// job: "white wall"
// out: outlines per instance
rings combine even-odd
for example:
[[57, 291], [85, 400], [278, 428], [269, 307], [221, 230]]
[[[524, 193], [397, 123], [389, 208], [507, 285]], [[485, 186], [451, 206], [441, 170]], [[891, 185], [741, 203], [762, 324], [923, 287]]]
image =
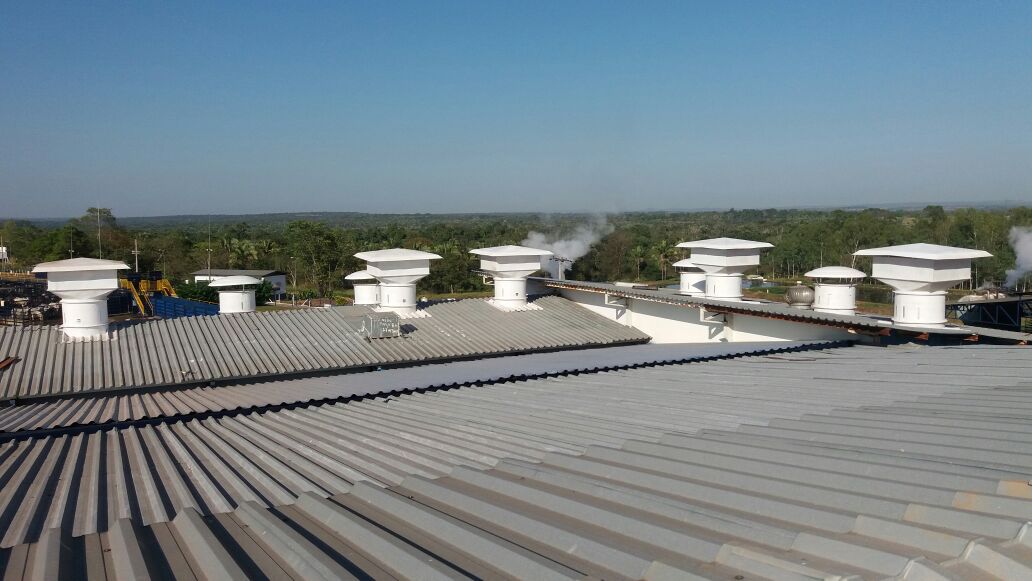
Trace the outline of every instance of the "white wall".
[[[607, 318], [638, 329], [652, 337], [654, 343], [667, 343], [777, 341], [861, 339], [841, 328], [742, 314], [708, 314], [700, 308], [676, 305], [636, 299], [625, 299], [626, 307], [605, 305], [605, 294], [577, 290], [561, 289], [560, 293], [563, 297]], [[704, 322], [701, 317], [712, 315], [726, 322]]]
[[[272, 287], [272, 292], [273, 296], [281, 295], [287, 293], [287, 282], [285, 273], [278, 275], [273, 275], [264, 277], [260, 277], [261, 280], [268, 281]], [[194, 282], [205, 282], [217, 280], [225, 277], [216, 275], [194, 275]]]
[[575, 302], [583, 307], [607, 318], [624, 324], [630, 326], [630, 314], [628, 310], [605, 305], [603, 294], [574, 290], [561, 289], [560, 292], [561, 296]]
[[705, 323], [700, 320], [701, 311], [696, 308], [690, 308], [634, 299], [626, 299], [627, 307], [605, 305], [605, 294], [574, 290], [562, 289], [560, 295], [607, 318], [638, 329], [651, 336], [654, 343], [712, 342], [725, 340], [725, 332], [724, 325], [720, 323]]
[[702, 320], [704, 312], [697, 308], [688, 308], [662, 303], [633, 299], [629, 299], [632, 312], [631, 317], [632, 325], [653, 337], [654, 343], [686, 343], [727, 341], [726, 328], [721, 317], [717, 317], [717, 321], [710, 322]]

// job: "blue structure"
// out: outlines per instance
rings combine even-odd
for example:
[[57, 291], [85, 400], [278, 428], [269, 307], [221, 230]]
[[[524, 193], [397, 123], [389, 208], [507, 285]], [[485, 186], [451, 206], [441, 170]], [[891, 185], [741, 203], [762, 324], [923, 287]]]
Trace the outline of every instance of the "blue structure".
[[196, 301], [181, 298], [164, 296], [156, 293], [150, 297], [154, 308], [154, 315], [159, 317], [168, 319], [182, 317], [215, 315], [219, 315], [219, 306], [215, 304]]

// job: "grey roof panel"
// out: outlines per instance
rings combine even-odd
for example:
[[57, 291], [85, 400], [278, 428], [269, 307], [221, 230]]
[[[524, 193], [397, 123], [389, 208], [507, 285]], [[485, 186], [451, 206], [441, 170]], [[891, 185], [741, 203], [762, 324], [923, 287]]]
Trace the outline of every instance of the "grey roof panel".
[[190, 276], [206, 276], [210, 275], [215, 276], [259, 276], [257, 277], [285, 274], [283, 271], [274, 270], [252, 269], [203, 269], [192, 272]]
[[192, 384], [424, 362], [500, 354], [648, 342], [648, 336], [633, 328], [612, 322], [560, 297], [543, 297], [532, 303], [539, 308], [506, 313], [479, 299], [437, 303], [424, 309], [430, 316], [403, 320], [407, 332], [403, 337], [367, 341], [359, 332], [361, 316], [371, 311], [361, 306], [157, 320], [115, 327], [108, 341], [67, 342], [57, 327], [0, 327], [0, 355], [18, 357], [20, 361], [0, 371], [0, 399], [19, 399], [102, 390]]
[[90, 397], [55, 398], [27, 401], [0, 409], [0, 433], [127, 421], [161, 417], [197, 415], [201, 413], [260, 408], [298, 403], [322, 402], [378, 393], [396, 393], [421, 389], [542, 376], [683, 361], [695, 361], [760, 353], [786, 352], [826, 344], [821, 342], [758, 342], [752, 343], [681, 344], [646, 344], [510, 356], [354, 373], [341, 375], [216, 386], [187, 386], [156, 391], [110, 394], [94, 394]]
[[793, 308], [783, 303], [756, 300], [736, 301], [717, 300], [678, 294], [670, 289], [656, 289], [620, 286], [608, 283], [532, 278], [549, 289], [569, 289], [610, 294], [617, 296], [698, 308], [700, 307], [759, 316], [771, 317], [875, 331], [894, 329], [916, 333], [928, 332], [941, 335], [967, 336], [972, 335], [1017, 343], [1027, 343], [1032, 340], [1032, 334], [1027, 333], [972, 326], [918, 327], [894, 324], [889, 317], [859, 314], [855, 315], [845, 315]]
[[[0, 445], [0, 526], [6, 546], [35, 538], [49, 526], [71, 527], [79, 534], [105, 530], [120, 517], [146, 524], [166, 521], [189, 506], [204, 514], [228, 512], [250, 500], [266, 507], [290, 504], [303, 492], [326, 497], [349, 491], [358, 482], [395, 486], [411, 475], [440, 479], [461, 466], [487, 470], [506, 458], [521, 461], [599, 462], [602, 448], [627, 448], [631, 452], [604, 461], [633, 465], [632, 459], [667, 452], [668, 448], [634, 449], [633, 440], [684, 448], [684, 437], [705, 449], [679, 454], [677, 461], [711, 465], [695, 475], [714, 479], [712, 485], [760, 488], [841, 507], [866, 508], [887, 519], [915, 501], [945, 503], [945, 496], [923, 489], [920, 474], [982, 494], [994, 494], [1004, 481], [1017, 481], [1030, 463], [1021, 448], [1031, 437], [1021, 423], [1032, 417], [1024, 389], [1032, 362], [1011, 356], [1012, 349], [944, 348], [902, 349], [856, 347], [814, 350], [513, 381], [264, 412], [140, 422], [131, 419], [113, 429], [32, 437]], [[969, 424], [929, 419], [917, 426], [892, 418], [937, 413], [946, 403], [969, 395], [980, 399], [987, 410], [1008, 406], [1007, 421], [989, 432], [950, 444], [982, 416], [981, 408], [963, 404], [950, 412]], [[887, 488], [898, 500], [863, 500], [848, 477], [821, 475], [823, 462], [836, 472], [852, 472], [858, 484], [870, 477], [900, 481]], [[916, 381], [914, 369], [954, 364], [957, 382]], [[798, 463], [800, 458], [814, 458], [815, 467], [782, 470], [759, 462]], [[820, 494], [809, 483], [821, 480], [842, 490]], [[985, 374], [977, 363], [996, 364], [996, 374]], [[863, 475], [863, 464], [877, 463], [871, 475]], [[964, 466], [953, 466], [943, 458], [962, 459]], [[125, 405], [151, 405], [142, 397]], [[759, 446], [765, 450], [751, 458], [747, 452]], [[725, 451], [742, 458], [731, 462]]]
[[[135, 474], [126, 474], [127, 489], [145, 497], [112, 510], [104, 529], [69, 532], [58, 517], [26, 537], [32, 544], [13, 544], [10, 530], [0, 557], [11, 578], [86, 576], [81, 563], [108, 562], [125, 570], [184, 576], [216, 572], [254, 576], [295, 575], [452, 578], [732, 578], [879, 578], [1017, 579], [1032, 576], [1032, 498], [1027, 485], [1029, 465], [1002, 465], [989, 455], [1000, 443], [1032, 440], [1032, 392], [1024, 350], [966, 348], [895, 349], [856, 347], [586, 374], [253, 415], [249, 454], [233, 461], [260, 463], [263, 470], [229, 472], [254, 481], [247, 491], [278, 484], [288, 503], [269, 502], [272, 496], [243, 495], [215, 512], [206, 501], [186, 504], [155, 443], [169, 434], [106, 436], [111, 444], [122, 442], [131, 462], [137, 446], [156, 461], [148, 468], [169, 481], [140, 482]], [[984, 421], [976, 407], [939, 419], [936, 407], [951, 399], [1013, 409], [988, 435], [971, 439], [963, 448], [981, 450], [982, 456], [961, 457], [955, 444], [912, 449], [918, 433], [947, 439]], [[784, 401], [817, 412], [768, 415], [765, 421], [738, 429], [713, 420], [703, 408], [724, 398], [728, 404]], [[366, 479], [347, 485], [321, 481], [315, 466], [300, 461], [299, 454], [324, 465], [343, 443], [350, 447], [351, 467], [393, 466], [391, 480]], [[598, 434], [641, 434], [638, 412], [598, 422], [609, 398], [673, 414], [649, 436], [597, 445]], [[897, 375], [897, 382], [872, 382], [870, 391], [823, 377], [841, 364], [860, 376], [879, 365]], [[952, 363], [969, 387], [907, 382], [924, 369]], [[489, 455], [491, 462], [472, 461], [489, 441], [522, 445], [522, 453]], [[56, 468], [69, 459], [46, 463], [56, 441], [22, 462]], [[258, 434], [272, 434], [277, 423], [279, 441], [299, 444], [271, 450]], [[879, 430], [875, 434], [843, 430], [836, 417]], [[201, 449], [192, 454], [207, 470], [218, 461]], [[203, 439], [185, 441], [185, 450], [219, 441], [209, 433]], [[995, 364], [1006, 370], [982, 381], [979, 370]], [[580, 415], [595, 418], [599, 433], [589, 436]], [[205, 422], [190, 422], [174, 428], [184, 433]], [[700, 373], [725, 382], [692, 382]], [[208, 494], [235, 489], [228, 480]], [[179, 470], [197, 476], [200, 468], [187, 465]], [[743, 408], [742, 421], [754, 421], [754, 413]], [[556, 451], [538, 442], [561, 442]], [[915, 427], [906, 418], [925, 419]]]
[[[501, 382], [220, 417], [126, 422], [118, 427], [33, 437], [0, 445], [0, 561], [10, 578], [85, 577], [92, 563], [127, 574], [294, 576], [601, 578], [911, 577], [926, 574], [949, 578], [1026, 578], [1032, 574], [1032, 495], [1028, 489], [1032, 435], [1032, 360], [1024, 348], [990, 347], [826, 348]], [[534, 363], [551, 370], [554, 360]]]

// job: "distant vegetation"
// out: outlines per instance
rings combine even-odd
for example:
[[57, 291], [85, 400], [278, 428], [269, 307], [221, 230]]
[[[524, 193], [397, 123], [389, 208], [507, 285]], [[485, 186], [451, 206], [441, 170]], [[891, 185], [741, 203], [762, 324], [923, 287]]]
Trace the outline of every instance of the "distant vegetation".
[[[574, 214], [376, 215], [349, 213], [262, 215], [208, 219], [204, 216], [117, 220], [110, 210], [100, 209], [100, 233], [98, 246], [98, 210], [90, 208], [83, 217], [64, 222], [5, 221], [0, 232], [17, 268], [26, 269], [39, 262], [79, 256], [119, 259], [133, 266], [133, 240], [139, 240], [141, 270], [161, 270], [180, 284], [192, 272], [205, 267], [210, 253], [212, 268], [266, 268], [286, 271], [295, 290], [306, 296], [329, 296], [348, 288], [342, 276], [363, 266], [352, 254], [365, 250], [403, 246], [433, 252], [444, 257], [433, 265], [432, 274], [420, 283], [421, 293], [484, 292], [481, 278], [470, 273], [479, 264], [467, 251], [471, 248], [521, 242], [532, 229], [555, 236], [570, 233], [594, 217]], [[914, 242], [926, 242], [982, 249], [994, 253], [994, 258], [975, 262], [977, 280], [999, 283], [1015, 258], [1007, 239], [1011, 226], [1032, 226], [1032, 207], [946, 210], [938, 205], [918, 210], [735, 210], [720, 212], [665, 212], [620, 214], [607, 217], [612, 229], [574, 264], [568, 277], [587, 280], [668, 280], [676, 276], [671, 265], [686, 254], [673, 246], [680, 241], [723, 236], [762, 240], [776, 245], [762, 256], [761, 275], [791, 279], [816, 266], [842, 264], [869, 270], [869, 264], [850, 256], [856, 249]]]

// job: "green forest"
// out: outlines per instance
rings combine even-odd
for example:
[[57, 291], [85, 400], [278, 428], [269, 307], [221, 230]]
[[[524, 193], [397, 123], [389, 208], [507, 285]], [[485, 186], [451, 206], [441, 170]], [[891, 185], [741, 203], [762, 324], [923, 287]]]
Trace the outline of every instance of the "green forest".
[[764, 253], [759, 273], [770, 278], [791, 278], [817, 266], [843, 264], [867, 270], [869, 265], [850, 256], [857, 249], [915, 242], [925, 242], [987, 250], [995, 256], [975, 263], [975, 278], [978, 283], [1000, 283], [1016, 258], [1007, 238], [1012, 226], [1032, 227], [1032, 208], [982, 209], [945, 209], [936, 205], [917, 210], [734, 210], [718, 212], [661, 212], [616, 214], [603, 217], [578, 214], [376, 215], [353, 214], [320, 214], [280, 216], [279, 221], [265, 216], [221, 218], [191, 217], [117, 219], [109, 209], [89, 208], [82, 217], [62, 222], [5, 221], [0, 236], [9, 248], [14, 269], [26, 270], [39, 262], [82, 256], [122, 260], [134, 266], [133, 243], [138, 244], [140, 271], [160, 270], [177, 285], [183, 283], [190, 273], [206, 267], [210, 258], [212, 268], [265, 268], [285, 271], [298, 295], [326, 297], [347, 290], [342, 276], [363, 266], [353, 255], [357, 252], [392, 247], [414, 248], [442, 255], [420, 286], [421, 292], [438, 293], [482, 292], [488, 290], [473, 272], [478, 262], [467, 250], [478, 247], [521, 243], [532, 230], [553, 241], [572, 236], [587, 223], [597, 224], [597, 241], [573, 265], [568, 278], [599, 281], [623, 280], [662, 281], [676, 278], [671, 265], [687, 254], [674, 246], [681, 241], [726, 236], [772, 242], [776, 247]]

